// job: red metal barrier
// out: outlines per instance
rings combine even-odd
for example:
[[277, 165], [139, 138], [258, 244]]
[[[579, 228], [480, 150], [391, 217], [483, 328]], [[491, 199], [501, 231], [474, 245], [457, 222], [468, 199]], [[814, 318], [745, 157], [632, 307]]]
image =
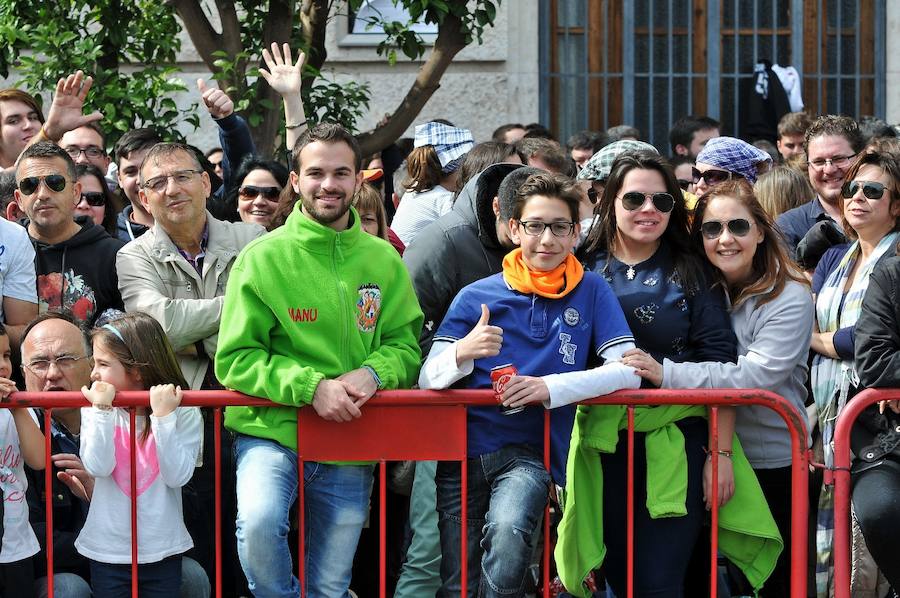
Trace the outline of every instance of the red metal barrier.
[[[380, 596], [385, 597], [386, 462], [400, 460], [460, 460], [462, 471], [462, 563], [466, 563], [465, 549], [467, 473], [466, 468], [466, 405], [496, 405], [492, 390], [420, 391], [382, 391], [364, 407], [362, 418], [346, 423], [326, 422], [309, 409], [298, 411], [298, 465], [300, 516], [299, 575], [304, 579], [304, 551], [303, 464], [305, 460], [341, 461], [352, 460], [377, 461], [380, 467]], [[717, 406], [762, 405], [775, 411], [787, 424], [792, 444], [792, 496], [791, 597], [806, 597], [807, 451], [804, 417], [780, 396], [761, 390], [705, 389], [685, 391], [659, 390], [618, 392], [583, 404], [628, 405], [628, 424], [627, 597], [633, 597], [634, 556], [634, 405], [709, 405], [712, 430], [717, 433]], [[271, 405], [268, 401], [226, 391], [185, 392], [183, 406], [215, 407], [215, 493], [216, 582], [217, 596], [221, 595], [221, 472], [220, 437], [221, 407], [233, 405]], [[50, 411], [54, 408], [68, 408], [89, 406], [79, 392], [32, 393], [15, 392], [4, 406], [21, 407], [35, 406], [45, 408], [45, 430], [50, 430]], [[48, 591], [52, 596], [52, 493], [47, 493], [47, 539]], [[147, 392], [117, 393], [114, 406], [130, 408], [149, 405]], [[713, 500], [711, 596], [716, 596], [717, 571], [716, 566], [718, 504]], [[544, 554], [543, 596], [549, 597], [550, 529], [549, 512], [545, 510], [544, 531], [546, 540]], [[132, 572], [133, 596], [137, 596], [136, 494], [132, 491]], [[53, 473], [50, 458], [50, 434], [46, 440], [47, 455], [46, 487], [51, 489]], [[549, 415], [547, 411], [544, 425], [545, 465], [549, 465]], [[713, 478], [714, 488], [718, 473], [718, 455], [713, 451]], [[463, 596], [466, 588], [465, 566], [462, 575]], [[135, 481], [136, 469], [132, 461], [132, 485]], [[134, 431], [134, 412], [132, 408], [131, 421]]]
[[851, 464], [850, 433], [853, 425], [860, 413], [867, 407], [877, 402], [888, 400], [900, 400], [900, 389], [868, 389], [855, 396], [844, 408], [839, 417], [835, 427], [833, 476], [834, 486], [834, 533], [833, 537], [834, 555], [834, 586], [835, 598], [850, 598], [850, 566], [851, 562], [850, 545], [850, 507], [851, 487], [850, 468]]

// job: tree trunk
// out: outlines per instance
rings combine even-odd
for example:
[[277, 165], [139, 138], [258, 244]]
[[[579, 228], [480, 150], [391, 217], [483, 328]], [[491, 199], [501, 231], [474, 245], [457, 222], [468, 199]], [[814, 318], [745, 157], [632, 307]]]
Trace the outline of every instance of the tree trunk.
[[432, 95], [439, 87], [439, 81], [455, 57], [467, 44], [462, 28], [461, 20], [449, 13], [440, 26], [438, 35], [430, 55], [420, 69], [415, 81], [398, 107], [383, 125], [371, 131], [358, 135], [362, 156], [371, 155], [382, 150], [398, 139], [413, 122]]
[[[272, 156], [275, 152], [275, 141], [282, 129], [281, 125], [282, 103], [281, 96], [263, 81], [257, 85], [255, 92], [255, 99], [257, 106], [262, 101], [267, 100], [273, 108], [264, 112], [264, 117], [261, 123], [256, 127], [251, 128], [251, 132], [258, 151], [261, 155]], [[269, 13], [264, 29], [263, 38], [265, 42], [264, 47], [269, 47], [273, 41], [280, 44], [290, 40], [292, 27], [295, 19], [294, 6], [294, 0], [270, 0]]]
[[[432, 50], [402, 102], [382, 126], [358, 136], [363, 155], [370, 155], [383, 149], [398, 139], [413, 122], [432, 95], [439, 87], [439, 81], [455, 57], [467, 44], [462, 22], [458, 17], [448, 13], [441, 25]], [[327, 58], [325, 43], [326, 26], [332, 4], [332, 0], [272, 0], [264, 34], [265, 47], [273, 41], [281, 43], [290, 40], [295, 18], [299, 19], [300, 45], [306, 49], [310, 66], [320, 70]], [[240, 26], [234, 0], [216, 0], [223, 31], [220, 35], [213, 28], [203, 11], [199, 0], [166, 0], [175, 8], [204, 63], [214, 72], [219, 71], [214, 65], [213, 51], [222, 50], [227, 52], [232, 62], [242, 49]], [[253, 99], [257, 103], [267, 99], [272, 105], [272, 109], [265, 112], [262, 122], [251, 130], [258, 151], [265, 155], [273, 155], [275, 148], [275, 141], [281, 132], [281, 97], [262, 81], [256, 88]], [[236, 66], [234, 78], [220, 81], [220, 87], [234, 87], [238, 94], [248, 93], [245, 74], [247, 63], [241, 60]], [[308, 77], [303, 83], [307, 87], [313, 83], [312, 79]], [[299, 1], [299, 10], [294, 11]]]
[[118, 24], [116, 22], [121, 11], [121, 6], [119, 0], [114, 0], [110, 2], [108, 11], [101, 13], [101, 17], [100, 24], [103, 31], [100, 41], [102, 51], [96, 62], [97, 67], [94, 72], [105, 72], [111, 79], [115, 77], [118, 72], [119, 66], [118, 46], [111, 40], [108, 32], [114, 31]]

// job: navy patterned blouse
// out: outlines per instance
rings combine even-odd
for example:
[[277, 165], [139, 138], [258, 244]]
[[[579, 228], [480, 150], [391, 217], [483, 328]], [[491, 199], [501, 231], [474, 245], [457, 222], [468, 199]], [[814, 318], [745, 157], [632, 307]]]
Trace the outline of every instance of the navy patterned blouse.
[[678, 274], [668, 245], [664, 241], [653, 256], [643, 262], [629, 267], [606, 252], [597, 252], [585, 260], [585, 268], [601, 274], [611, 286], [622, 307], [638, 348], [648, 352], [661, 364], [665, 357], [676, 362], [701, 362], [705, 361], [736, 362], [737, 344], [727, 309], [723, 290], [718, 285], [713, 288], [685, 289]]

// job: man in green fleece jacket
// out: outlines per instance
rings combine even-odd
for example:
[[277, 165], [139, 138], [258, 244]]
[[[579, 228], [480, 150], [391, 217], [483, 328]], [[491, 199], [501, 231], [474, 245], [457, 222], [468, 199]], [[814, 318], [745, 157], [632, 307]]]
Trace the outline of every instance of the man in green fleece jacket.
[[[291, 185], [300, 198], [284, 226], [249, 244], [234, 264], [226, 291], [215, 371], [222, 384], [247, 394], [266, 398], [285, 407], [228, 407], [225, 426], [237, 433], [234, 446], [237, 460], [237, 532], [239, 557], [251, 589], [256, 596], [295, 598], [300, 592], [287, 542], [289, 508], [297, 498], [296, 408], [310, 405], [324, 419], [340, 422], [362, 417], [365, 403], [379, 389], [409, 388], [416, 379], [421, 356], [417, 340], [424, 320], [408, 275], [399, 255], [388, 243], [361, 231], [358, 214], [349, 204], [361, 181], [359, 148], [355, 139], [339, 125], [319, 124], [303, 134], [294, 147]], [[361, 529], [367, 518], [374, 466], [368, 463], [305, 463], [306, 597], [348, 598], [352, 563]]]

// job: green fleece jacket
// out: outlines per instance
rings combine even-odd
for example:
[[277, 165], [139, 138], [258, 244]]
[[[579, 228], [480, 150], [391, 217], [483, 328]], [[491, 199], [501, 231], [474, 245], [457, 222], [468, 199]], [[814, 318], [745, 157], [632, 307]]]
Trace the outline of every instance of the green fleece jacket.
[[[603, 477], [599, 453], [613, 453], [616, 449], [620, 430], [627, 428], [627, 412], [625, 406], [578, 406], [567, 465], [567, 482], [562, 520], [559, 526], [555, 557], [561, 581], [571, 594], [587, 598], [591, 595], [582, 583], [590, 571], [600, 566], [607, 554], [603, 539], [602, 516]], [[731, 500], [719, 509], [719, 550], [742, 569], [756, 591], [771, 573], [784, 545], [756, 477], [741, 448], [738, 438], [733, 436], [733, 466], [736, 492]], [[653, 518], [682, 516], [686, 514], [687, 467], [683, 435], [674, 422], [692, 416], [706, 417], [706, 408], [702, 406], [663, 406], [655, 408], [641, 407], [635, 408], [635, 432], [646, 432], [647, 508]]]
[[385, 389], [409, 388], [417, 378], [421, 357], [418, 341], [424, 319], [407, 272], [396, 250], [389, 243], [361, 231], [357, 211], [352, 210], [351, 225], [340, 233], [303, 215], [300, 201], [283, 226], [248, 244], [233, 265], [226, 290], [215, 362], [216, 377], [227, 387], [249, 395], [266, 398], [287, 407], [227, 407], [225, 425], [235, 432], [273, 440], [296, 451], [296, 408], [311, 404], [317, 386], [322, 379], [333, 379], [346, 372], [366, 365], [373, 368]]

